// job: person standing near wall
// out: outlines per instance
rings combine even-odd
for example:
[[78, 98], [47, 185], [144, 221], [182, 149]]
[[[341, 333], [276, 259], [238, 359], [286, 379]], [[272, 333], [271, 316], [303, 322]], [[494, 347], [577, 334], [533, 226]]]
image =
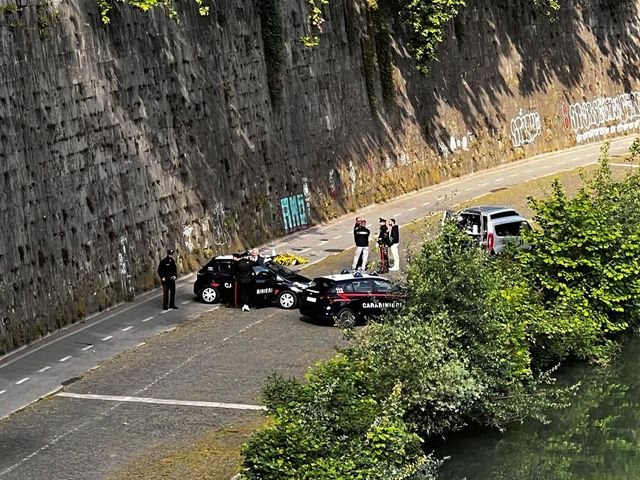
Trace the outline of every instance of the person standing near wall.
[[398, 271], [400, 266], [399, 257], [399, 228], [396, 223], [395, 219], [391, 218], [388, 222], [388, 226], [390, 230], [390, 248], [393, 259], [393, 266], [388, 271]]
[[369, 253], [369, 239], [370, 231], [366, 226], [366, 220], [357, 217], [354, 227], [354, 240], [356, 248], [352, 264], [352, 270], [356, 270], [356, 268], [363, 271], [366, 267]]
[[170, 308], [175, 309], [179, 308], [175, 304], [175, 281], [177, 277], [177, 267], [173, 257], [174, 253], [174, 249], [167, 249], [167, 256], [161, 260], [157, 270], [157, 272], [161, 279], [163, 291], [163, 299], [162, 301], [163, 309], [166, 310]]

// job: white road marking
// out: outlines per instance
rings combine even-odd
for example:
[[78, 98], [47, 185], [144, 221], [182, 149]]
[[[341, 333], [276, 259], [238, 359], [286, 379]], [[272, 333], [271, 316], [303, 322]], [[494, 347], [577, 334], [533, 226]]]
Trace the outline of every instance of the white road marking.
[[48, 366], [46, 366], [38, 370], [39, 373], [42, 373], [50, 369], [52, 367]]
[[28, 377], [26, 377], [22, 379], [16, 382], [15, 381], [15, 385], [19, 385], [29, 380], [30, 378]]
[[148, 317], [142, 320], [141, 322], [143, 323], [147, 322], [155, 317], [151, 316], [149, 317]]
[[86, 346], [81, 349], [82, 351], [86, 351], [94, 347], [92, 346], [94, 345], [88, 345]]
[[101, 339], [103, 341], [107, 341], [113, 338], [113, 336], [107, 336]]
[[430, 202], [426, 202], [422, 203], [422, 206], [426, 206], [430, 205]]
[[138, 348], [143, 346], [146, 345], [146, 342], [141, 342], [137, 344], [135, 348]]
[[494, 180], [495, 183], [499, 182], [504, 180], [504, 177], [500, 177], [500, 178]]
[[467, 191], [467, 192], [472, 190], [475, 188], [473, 187], [469, 187], [464, 190]]
[[332, 238], [335, 239], [337, 239], [335, 240], [342, 238], [343, 235], [339, 235]]
[[61, 362], [65, 362], [73, 357], [71, 356], [66, 356], [62, 358], [58, 361]]
[[172, 310], [168, 309], [166, 310], [162, 310], [164, 311], [160, 314], [166, 314], [170, 312]]
[[414, 211], [418, 208], [414, 207], [407, 210], [410, 211], [408, 212]]
[[623, 167], [632, 168], [640, 166], [637, 164], [626, 164], [614, 163], [610, 163], [611, 166]]
[[526, 170], [525, 173], [533, 173], [536, 171], [533, 169], [529, 169], [531, 170]]
[[122, 331], [125, 332], [133, 328], [133, 326], [130, 326], [123, 328]]
[[[19, 461], [1, 471], [0, 472], [0, 477], [11, 472], [32, 458], [47, 450], [65, 438], [72, 434], [76, 433], [93, 423], [107, 417], [117, 408], [119, 404], [117, 404], [80, 424], [64, 432], [50, 440], [44, 445], [23, 458]], [[212, 343], [209, 347], [192, 355], [179, 364], [170, 369], [139, 390], [134, 394], [141, 394], [145, 392], [198, 357], [208, 354], [211, 350], [217, 347], [218, 343]], [[262, 323], [263, 319], [259, 319], [227, 338], [227, 340], [231, 338], [239, 335], [255, 325]], [[48, 396], [53, 394], [52, 391]], [[56, 391], [60, 388], [59, 386]]]
[[539, 168], [545, 169], [552, 168], [551, 165], [543, 165]]
[[402, 213], [398, 213], [394, 214], [394, 217], [398, 217], [402, 215]]
[[1, 396], [3, 394], [7, 391], [5, 390], [1, 390], [0, 393]]
[[563, 165], [567, 163], [567, 161], [565, 160], [561, 161], [558, 162], [559, 165]]
[[520, 176], [520, 173], [516, 173], [509, 175], [509, 178], [512, 178]]
[[330, 241], [326, 240], [322, 240], [319, 242], [319, 246], [321, 246], [326, 244]]
[[185, 305], [191, 303], [191, 300], [187, 300], [180, 303], [183, 305]]
[[325, 259], [323, 258], [325, 257], [321, 258], [320, 258], [314, 261], [307, 264], [306, 263], [306, 267], [313, 265]]
[[479, 183], [478, 186], [481, 187], [485, 186], [489, 183], [485, 182], [482, 182], [484, 183]]
[[311, 248], [307, 248], [296, 252], [294, 253], [304, 253], [310, 250], [311, 250]]
[[175, 400], [144, 397], [119, 396], [87, 394], [81, 394], [69, 392], [59, 392], [56, 396], [79, 399], [96, 400], [119, 402], [141, 403], [163, 405], [192, 406], [198, 407], [219, 408], [241, 410], [266, 410], [266, 407], [258, 405], [201, 401]]

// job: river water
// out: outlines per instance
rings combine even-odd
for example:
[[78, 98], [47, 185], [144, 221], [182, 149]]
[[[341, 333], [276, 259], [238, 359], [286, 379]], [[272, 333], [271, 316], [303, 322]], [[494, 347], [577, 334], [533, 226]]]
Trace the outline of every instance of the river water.
[[548, 413], [549, 424], [532, 421], [510, 426], [506, 433], [486, 432], [466, 432], [450, 436], [436, 451], [436, 455], [452, 457], [441, 467], [439, 479], [444, 480], [615, 480], [629, 480], [640, 479], [640, 338], [636, 337], [625, 345], [619, 358], [608, 367], [573, 366], [564, 368], [559, 374], [560, 383], [582, 382], [568, 408]]

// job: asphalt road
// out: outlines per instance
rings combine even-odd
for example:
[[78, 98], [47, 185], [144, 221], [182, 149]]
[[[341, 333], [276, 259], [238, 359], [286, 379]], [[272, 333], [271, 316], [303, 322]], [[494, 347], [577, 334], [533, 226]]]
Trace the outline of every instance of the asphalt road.
[[[215, 427], [232, 423], [247, 416], [260, 414], [259, 392], [266, 376], [276, 370], [289, 375], [300, 375], [314, 362], [331, 354], [335, 345], [342, 342], [339, 330], [302, 321], [297, 313], [271, 308], [244, 313], [234, 309], [212, 307], [194, 301], [191, 291], [193, 277], [184, 277], [177, 285], [178, 310], [161, 311], [159, 290], [138, 296], [134, 302], [119, 306], [0, 359], [0, 419], [0, 465], [0, 479], [101, 479], [131, 459], [168, 445], [191, 441]], [[378, 217], [395, 217], [401, 225], [482, 194], [552, 173], [596, 162], [600, 144], [592, 144], [566, 151], [536, 157], [458, 179], [403, 196], [381, 205], [374, 205], [331, 222], [283, 238], [261, 248], [300, 253], [313, 263], [352, 246], [353, 217], [360, 215], [376, 226]], [[612, 141], [611, 154], [626, 152], [633, 136]]]

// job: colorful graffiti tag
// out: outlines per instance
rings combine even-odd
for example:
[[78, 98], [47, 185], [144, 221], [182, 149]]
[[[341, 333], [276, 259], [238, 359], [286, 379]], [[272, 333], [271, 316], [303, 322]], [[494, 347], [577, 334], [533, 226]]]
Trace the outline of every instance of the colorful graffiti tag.
[[303, 194], [299, 194], [280, 199], [280, 203], [285, 232], [289, 232], [306, 228], [308, 227], [307, 215], [305, 198]]
[[562, 111], [563, 115], [563, 122], [565, 126], [569, 125], [576, 135], [576, 142], [579, 143], [611, 134], [619, 134], [640, 128], [640, 92], [630, 92], [611, 97], [603, 97], [588, 101], [575, 103], [568, 106], [563, 105]]
[[512, 143], [514, 147], [521, 147], [526, 144], [534, 143], [535, 139], [541, 134], [541, 123], [540, 116], [537, 111], [525, 112], [520, 108], [518, 115], [511, 120], [511, 127]]

